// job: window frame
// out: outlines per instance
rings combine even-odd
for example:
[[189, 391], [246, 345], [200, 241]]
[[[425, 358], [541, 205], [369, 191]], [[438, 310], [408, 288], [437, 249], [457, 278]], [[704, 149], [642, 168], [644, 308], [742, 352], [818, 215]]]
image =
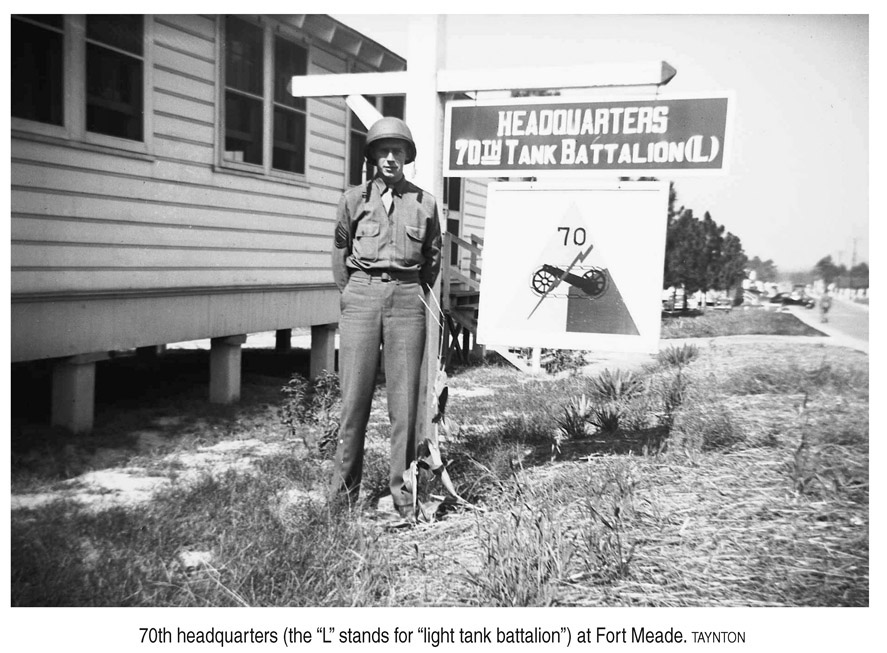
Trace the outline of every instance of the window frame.
[[62, 83], [64, 102], [62, 125], [54, 125], [20, 117], [11, 117], [11, 129], [18, 135], [44, 137], [105, 149], [130, 152], [136, 154], [153, 155], [153, 15], [143, 14], [143, 52], [140, 57], [131, 53], [128, 55], [142, 60], [142, 140], [138, 141], [87, 131], [86, 126], [87, 78], [86, 74], [87, 62], [86, 14], [71, 15], [66, 13], [63, 17], [62, 73], [63, 77]]
[[[293, 172], [273, 167], [273, 146], [274, 110], [277, 105], [274, 95], [275, 37], [281, 38], [305, 50], [306, 56], [306, 75], [311, 73], [312, 51], [310, 41], [284, 24], [262, 16], [255, 18], [238, 14], [233, 17], [259, 27], [262, 31], [263, 74], [262, 87], [262, 164], [239, 162], [225, 157], [226, 107], [227, 82], [226, 77], [226, 38], [225, 21], [228, 15], [220, 15], [217, 24], [217, 113], [215, 170], [222, 171], [244, 173], [250, 176], [260, 176], [306, 184], [310, 168], [308, 159], [310, 138], [311, 108], [310, 98], [306, 98], [304, 113], [305, 127], [304, 172]], [[297, 113], [302, 111], [297, 109], [290, 109]]]

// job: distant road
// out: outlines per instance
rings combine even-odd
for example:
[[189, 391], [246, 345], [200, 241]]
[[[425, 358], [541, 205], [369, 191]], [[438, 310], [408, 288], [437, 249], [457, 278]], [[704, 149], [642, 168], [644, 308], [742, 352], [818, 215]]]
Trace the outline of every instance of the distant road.
[[791, 307], [791, 312], [809, 325], [838, 340], [846, 341], [847, 345], [868, 353], [869, 329], [869, 307], [840, 298], [835, 298], [828, 314], [828, 322], [824, 324], [820, 322], [821, 315], [818, 304], [814, 309], [806, 309], [798, 307]]
[[[828, 315], [829, 325], [845, 335], [868, 342], [869, 338], [869, 306], [858, 304], [842, 298], [838, 298], [832, 302], [832, 307]], [[814, 311], [819, 312], [817, 307]]]

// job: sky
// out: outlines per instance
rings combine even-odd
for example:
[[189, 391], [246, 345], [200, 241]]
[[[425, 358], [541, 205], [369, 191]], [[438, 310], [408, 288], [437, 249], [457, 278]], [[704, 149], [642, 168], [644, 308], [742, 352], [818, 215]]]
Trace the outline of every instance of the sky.
[[[705, 212], [741, 239], [747, 256], [773, 260], [781, 271], [808, 270], [826, 254], [846, 266], [869, 259], [869, 18], [865, 15], [569, 15], [541, 14], [476, 15], [452, 14], [446, 18], [445, 69], [503, 68], [666, 61], [678, 71], [661, 93], [674, 95], [730, 91], [735, 97], [732, 146], [727, 174], [715, 177], [674, 177], [679, 203], [701, 218]], [[410, 15], [332, 14], [407, 59], [407, 31]]]

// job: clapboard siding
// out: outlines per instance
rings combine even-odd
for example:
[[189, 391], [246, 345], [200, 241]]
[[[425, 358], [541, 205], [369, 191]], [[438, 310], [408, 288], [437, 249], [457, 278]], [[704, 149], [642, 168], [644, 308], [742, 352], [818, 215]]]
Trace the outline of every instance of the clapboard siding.
[[[484, 218], [488, 180], [482, 179], [465, 178], [463, 182], [464, 188], [462, 211], [462, 238], [470, 242], [472, 234], [484, 238]], [[467, 270], [471, 260], [471, 253], [463, 251], [461, 257], [462, 269]], [[476, 262], [482, 265], [482, 258]]]
[[165, 159], [189, 162], [193, 164], [212, 165], [214, 161], [215, 146], [210, 143], [203, 143], [166, 135], [155, 133], [155, 155], [159, 161]]
[[[234, 175], [230, 175], [230, 185], [217, 185], [202, 183], [206, 170], [194, 167], [178, 166], [174, 163], [165, 164], [183, 174], [167, 178], [153, 177], [148, 182], [145, 178], [125, 173], [97, 172], [90, 170], [43, 165], [21, 162], [11, 168], [12, 188], [31, 188], [58, 193], [88, 194], [128, 199], [135, 202], [158, 201], [182, 205], [198, 205], [225, 210], [249, 211], [254, 210], [275, 214], [292, 214], [319, 217], [323, 216], [323, 204], [334, 205], [338, 198], [328, 192], [326, 198], [298, 198], [280, 194], [280, 190], [290, 190], [289, 186], [266, 181], [250, 189], [252, 179]], [[299, 191], [310, 190], [310, 195], [320, 195], [324, 190], [313, 188]]]
[[[217, 16], [179, 15], [155, 15], [155, 29], [166, 29], [168, 33], [180, 33], [183, 39], [186, 35], [193, 37], [197, 40], [215, 44]], [[195, 39], [189, 39], [185, 41], [187, 47], [195, 47], [190, 42]]]
[[154, 222], [134, 223], [123, 220], [116, 221], [111, 229], [105, 221], [86, 221], [65, 219], [54, 216], [50, 218], [39, 218], [32, 216], [18, 216], [11, 229], [12, 243], [57, 244], [66, 243], [114, 245], [124, 247], [210, 248], [249, 251], [296, 251], [329, 253], [331, 240], [327, 233], [311, 234], [296, 234], [278, 231], [246, 229], [247, 225], [255, 227], [255, 221], [245, 223], [242, 229], [196, 228], [192, 226], [169, 226]]
[[[235, 169], [219, 160], [220, 78], [218, 16], [153, 16], [151, 52], [146, 53], [151, 94], [147, 156], [65, 140], [13, 136], [11, 143], [11, 282], [13, 306], [34, 306], [47, 301], [46, 309], [15, 310], [15, 315], [40, 315], [38, 322], [17, 328], [34, 329], [53, 312], [51, 303], [67, 297], [106, 312], [114, 305], [107, 298], [119, 295], [129, 302], [142, 296], [154, 303], [166, 293], [171, 299], [182, 294], [259, 293], [304, 286], [311, 300], [289, 302], [304, 313], [292, 317], [292, 325], [330, 322], [338, 307], [317, 304], [337, 298], [329, 265], [336, 206], [345, 184], [348, 110], [343, 98], [312, 98], [307, 101], [307, 147], [304, 176]], [[309, 75], [350, 71], [354, 57], [327, 45], [319, 46], [314, 35], [287, 26], [281, 32], [300, 36], [309, 47]], [[78, 353], [51, 335], [41, 334], [44, 344], [14, 345], [16, 361], [37, 351]], [[168, 314], [164, 332], [174, 332], [176, 315]], [[134, 342], [132, 337], [115, 334], [113, 342]], [[283, 327], [279, 314], [267, 328]], [[188, 331], [182, 339], [202, 336]]]
[[194, 118], [167, 114], [155, 111], [153, 121], [155, 134], [175, 139], [184, 139], [191, 142], [211, 142], [214, 135], [215, 128], [212, 122], [207, 122]]
[[36, 245], [21, 241], [13, 250], [11, 259], [13, 268], [42, 268], [46, 270], [86, 268], [96, 270], [105, 268], [119, 270], [127, 268], [226, 269], [306, 267], [319, 267], [329, 263], [328, 253], [280, 249], [247, 250], [241, 247], [165, 247], [123, 246], [109, 247], [99, 243], [79, 244], [42, 242]]
[[326, 119], [322, 112], [312, 113], [313, 119], [309, 127], [309, 134], [313, 136], [320, 137], [325, 140], [319, 140], [317, 143], [321, 148], [326, 142], [338, 144], [344, 144], [346, 140], [343, 126], [330, 119]]
[[67, 195], [64, 202], [58, 202], [45, 192], [13, 190], [12, 201], [18, 212], [13, 214], [13, 234], [18, 228], [18, 221], [36, 219], [84, 222], [94, 221], [110, 231], [116, 225], [142, 224], [161, 228], [234, 230], [245, 232], [314, 236], [332, 234], [334, 215], [325, 210], [322, 216], [311, 218], [290, 214], [270, 214], [257, 211], [220, 210], [207, 207], [169, 204], [159, 201], [134, 203], [120, 199], [111, 199], [87, 195]]
[[[79, 299], [90, 294], [102, 295], [115, 293], [150, 292], [155, 295], [159, 288], [174, 295], [176, 291], [199, 289], [209, 292], [261, 286], [273, 291], [275, 286], [329, 285], [332, 290], [333, 278], [328, 260], [316, 268], [296, 268], [290, 265], [280, 269], [259, 269], [251, 266], [233, 269], [212, 268], [203, 270], [191, 268], [177, 269], [121, 270], [103, 271], [100, 276], [95, 269], [71, 269], [56, 281], [43, 270], [12, 270], [11, 282], [29, 295], [50, 295], [54, 297], [65, 294], [73, 294]], [[107, 278], [119, 277], [111, 288], [106, 282]]]
[[317, 47], [311, 49], [311, 55], [309, 61], [309, 74], [330, 73], [342, 73], [347, 72], [347, 60], [327, 50]]
[[484, 224], [484, 220], [486, 208], [487, 188], [488, 181], [480, 179], [465, 179], [464, 205], [463, 210], [464, 233], [477, 235], [483, 238]]
[[197, 101], [215, 104], [216, 98], [216, 89], [215, 82], [211, 80], [188, 78], [179, 71], [159, 68], [155, 66], [153, 73], [153, 85], [156, 90], [170, 92], [185, 97], [190, 97]]
[[[213, 126], [215, 122], [215, 107], [213, 103], [208, 101], [199, 101], [192, 98], [169, 94], [164, 92], [156, 92], [154, 96], [154, 108], [155, 114], [162, 114], [168, 116], [185, 117], [189, 120]], [[156, 122], [155, 123], [155, 131], [157, 131]]]
[[[286, 202], [299, 201], [337, 203], [337, 197], [314, 198], [314, 189], [282, 183], [277, 179], [244, 175], [233, 175], [218, 171], [192, 158], [148, 161], [115, 157], [106, 153], [79, 150], [63, 146], [12, 140], [12, 160], [17, 164], [14, 168], [13, 186], [36, 187], [45, 190], [56, 190], [53, 179], [58, 174], [52, 169], [71, 170], [86, 175], [91, 175], [99, 186], [108, 185], [101, 182], [108, 176], [126, 176], [138, 180], [148, 177], [155, 181], [182, 186], [182, 195], [187, 196], [189, 185], [200, 185], [205, 190], [218, 189], [221, 202], [217, 204], [221, 209], [230, 206], [227, 197], [233, 192], [275, 196]], [[312, 150], [308, 154], [307, 160], [309, 167], [315, 165], [324, 169], [334, 170], [341, 155]], [[151, 198], [152, 191], [161, 198], [172, 199], [161, 186], [150, 186], [138, 198], [141, 202]], [[306, 210], [300, 205], [287, 204], [286, 211], [300, 213]], [[118, 192], [111, 186], [104, 195], [130, 197]], [[45, 174], [37, 176], [34, 168], [45, 169]], [[87, 192], [88, 185], [81, 189], [76, 186], [72, 189]], [[252, 206], [258, 210], [267, 209], [266, 206]]]
[[215, 78], [215, 58], [202, 58], [189, 53], [171, 49], [158, 44], [153, 50], [153, 60], [155, 68], [166, 70], [174, 70], [192, 80], [199, 80], [212, 83]]
[[317, 154], [323, 156], [332, 157], [338, 159], [345, 160], [347, 143], [343, 140], [336, 140], [316, 135], [309, 131], [309, 135], [317, 136], [313, 139], [308, 139], [313, 142], [309, 147], [309, 154]]
[[[24, 360], [108, 349], [122, 349], [274, 329], [333, 323], [338, 319], [338, 291], [334, 288], [301, 287], [296, 292], [289, 288], [208, 293], [194, 293], [184, 290], [174, 295], [142, 293], [137, 295], [105, 295], [87, 301], [27, 302], [13, 303], [11, 312], [13, 325], [40, 325], [31, 332], [12, 329], [12, 349]], [[176, 320], [157, 319], [162, 315], [174, 316]]]
[[210, 21], [194, 16], [155, 16], [154, 25], [154, 40], [157, 45], [172, 50], [188, 53], [193, 56], [210, 61], [214, 61], [216, 55], [215, 32], [215, 21]]

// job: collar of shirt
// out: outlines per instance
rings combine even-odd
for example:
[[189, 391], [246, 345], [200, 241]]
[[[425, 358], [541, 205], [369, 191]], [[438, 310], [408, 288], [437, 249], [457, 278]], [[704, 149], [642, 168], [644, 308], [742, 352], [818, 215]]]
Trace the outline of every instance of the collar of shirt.
[[[408, 182], [405, 177], [401, 177], [400, 181], [390, 187], [394, 195], [402, 197], [407, 187]], [[386, 183], [380, 176], [376, 176], [373, 181], [380, 196], [384, 194], [386, 190]]]

